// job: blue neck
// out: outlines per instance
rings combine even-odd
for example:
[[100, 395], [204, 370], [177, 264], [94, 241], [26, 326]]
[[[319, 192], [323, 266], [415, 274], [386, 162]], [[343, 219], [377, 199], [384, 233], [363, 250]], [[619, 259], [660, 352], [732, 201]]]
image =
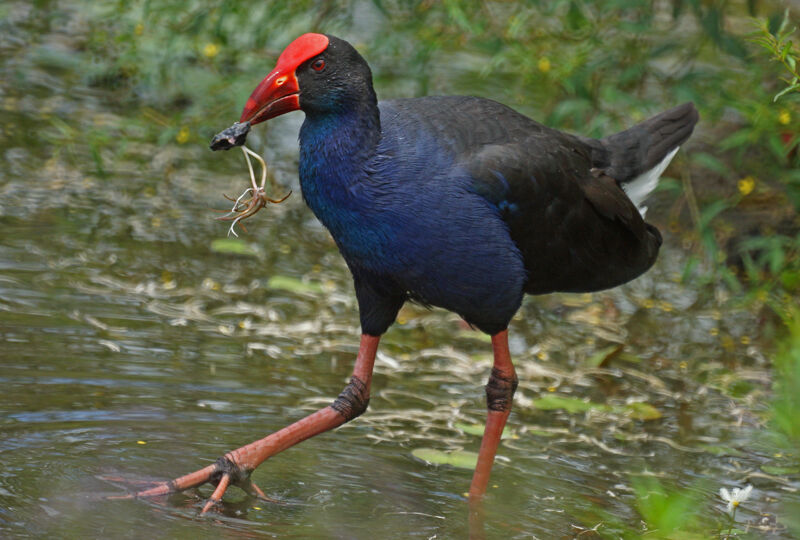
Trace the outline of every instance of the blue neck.
[[346, 258], [350, 260], [361, 259], [371, 251], [377, 250], [382, 227], [372, 219], [371, 175], [368, 165], [375, 154], [381, 135], [379, 115], [377, 104], [373, 102], [360, 102], [334, 112], [318, 113], [308, 113], [300, 132], [300, 149], [299, 172], [303, 196], [309, 206], [318, 218], [330, 231]]
[[[374, 154], [380, 138], [380, 124], [377, 106], [369, 107], [362, 106], [333, 113], [321, 114], [308, 113], [300, 131], [300, 178], [303, 183], [304, 195], [308, 196], [306, 189], [315, 190], [315, 184], [321, 184], [323, 177], [329, 181], [322, 187], [339, 188], [358, 182], [363, 174], [362, 167]], [[328, 185], [331, 180], [335, 185]]]

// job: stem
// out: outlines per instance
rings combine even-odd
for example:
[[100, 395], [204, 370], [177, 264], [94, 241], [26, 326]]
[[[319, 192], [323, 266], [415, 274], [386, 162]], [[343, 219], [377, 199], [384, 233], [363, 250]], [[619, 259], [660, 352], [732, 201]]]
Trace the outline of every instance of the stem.
[[262, 167], [261, 183], [260, 186], [263, 191], [265, 187], [267, 176], [267, 167], [265, 162], [262, 157], [245, 146], [241, 146], [242, 149], [245, 155], [250, 172], [252, 184], [255, 190], [257, 187], [253, 170], [249, 157], [250, 154], [256, 159], [257, 159]]
[[738, 507], [736, 506], [733, 507], [733, 512], [731, 516], [731, 524], [728, 532], [726, 535], [726, 539], [730, 538], [732, 534], [732, 530], [734, 525], [735, 525], [735, 517]]

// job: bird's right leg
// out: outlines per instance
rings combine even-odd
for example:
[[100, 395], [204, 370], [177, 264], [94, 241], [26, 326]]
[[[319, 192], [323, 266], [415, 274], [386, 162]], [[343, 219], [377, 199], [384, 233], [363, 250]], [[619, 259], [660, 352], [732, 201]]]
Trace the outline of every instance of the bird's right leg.
[[206, 483], [216, 484], [216, 489], [203, 509], [203, 514], [220, 501], [229, 485], [238, 485], [250, 493], [263, 494], [249, 479], [251, 472], [270, 457], [310, 437], [339, 426], [363, 413], [368, 406], [371, 381], [375, 358], [380, 337], [362, 333], [359, 352], [350, 382], [336, 400], [330, 405], [262, 439], [227, 453], [212, 465], [152, 488], [138, 492], [132, 497], [149, 497], [165, 495], [199, 486]]
[[504, 427], [511, 410], [512, 401], [518, 382], [508, 348], [508, 329], [491, 336], [494, 356], [494, 362], [491, 375], [486, 387], [487, 405], [488, 411], [486, 424], [479, 452], [478, 462], [473, 477], [469, 492], [470, 502], [478, 502], [484, 495], [487, 488], [491, 470]]

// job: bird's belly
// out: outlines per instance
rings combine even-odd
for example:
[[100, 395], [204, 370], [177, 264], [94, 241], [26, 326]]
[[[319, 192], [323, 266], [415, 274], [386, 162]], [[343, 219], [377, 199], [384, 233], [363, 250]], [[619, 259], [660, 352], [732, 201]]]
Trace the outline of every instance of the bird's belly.
[[389, 264], [381, 271], [411, 298], [425, 304], [441, 307], [457, 313], [470, 323], [491, 334], [503, 330], [520, 305], [526, 276], [521, 254], [511, 239], [502, 220], [483, 206], [469, 210], [460, 209], [446, 219], [426, 219], [419, 214], [402, 226], [393, 228], [391, 235], [387, 236], [383, 251], [390, 254]]
[[424, 186], [412, 178], [395, 178], [377, 188], [368, 181], [333, 190], [333, 183], [323, 182], [321, 178], [301, 175], [304, 196], [310, 208], [330, 232], [351, 269], [363, 279], [373, 281], [372, 290], [386, 291], [456, 312], [473, 325], [491, 334], [503, 330], [520, 305], [526, 276], [521, 254], [494, 206], [483, 198], [462, 187], [458, 180], [446, 179], [429, 180]]

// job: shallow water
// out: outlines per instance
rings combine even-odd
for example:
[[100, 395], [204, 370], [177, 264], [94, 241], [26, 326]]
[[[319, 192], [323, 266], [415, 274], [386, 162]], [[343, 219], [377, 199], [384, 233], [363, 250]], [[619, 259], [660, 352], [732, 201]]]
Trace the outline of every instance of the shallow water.
[[[484, 421], [483, 385], [492, 365], [488, 338], [463, 326], [455, 315], [408, 305], [381, 344], [369, 413], [336, 431], [316, 437], [268, 461], [253, 474], [254, 481], [282, 504], [261, 503], [232, 488], [221, 510], [201, 519], [198, 513], [210, 488], [157, 500], [109, 500], [147, 481], [164, 480], [211, 463], [223, 453], [275, 430], [332, 401], [348, 379], [358, 343], [358, 317], [349, 274], [332, 241], [302, 202], [295, 175], [297, 112], [251, 135], [250, 146], [267, 156], [278, 182], [296, 191], [285, 204], [271, 206], [250, 221], [241, 243], [221, 244], [228, 226], [214, 220], [212, 209], [226, 207], [221, 192], [237, 193], [247, 182], [240, 152], [211, 153], [203, 143], [158, 142], [136, 128], [144, 112], [120, 106], [113, 91], [84, 86], [69, 68], [55, 69], [53, 59], [69, 57], [69, 41], [34, 12], [14, 4], [14, 31], [0, 42], [0, 122], [3, 158], [0, 162], [0, 413], [0, 537], [96, 537], [464, 538], [469, 532], [465, 495], [472, 471], [428, 464], [411, 456], [416, 448], [477, 451], [479, 439], [466, 427]], [[737, 518], [741, 524], [776, 515], [798, 485], [758, 469], [772, 457], [757, 449], [769, 375], [754, 314], [722, 308], [722, 300], [680, 279], [687, 255], [672, 238], [652, 272], [625, 287], [592, 295], [559, 295], [528, 299], [509, 329], [520, 385], [510, 421], [512, 436], [502, 443], [486, 503], [485, 531], [489, 538], [570, 537], [595, 524], [597, 507], [636, 524], [630, 477], [643, 471], [707, 493], [748, 482], [756, 486], [757, 503], [742, 509]], [[599, 405], [581, 411], [545, 410], [541, 397], [579, 398]], [[636, 402], [651, 404], [659, 418], [637, 419]], [[211, 119], [210, 133], [227, 126], [237, 111]], [[721, 503], [707, 510], [710, 521], [720, 520]], [[112, 138], [93, 146], [94, 137]]]

